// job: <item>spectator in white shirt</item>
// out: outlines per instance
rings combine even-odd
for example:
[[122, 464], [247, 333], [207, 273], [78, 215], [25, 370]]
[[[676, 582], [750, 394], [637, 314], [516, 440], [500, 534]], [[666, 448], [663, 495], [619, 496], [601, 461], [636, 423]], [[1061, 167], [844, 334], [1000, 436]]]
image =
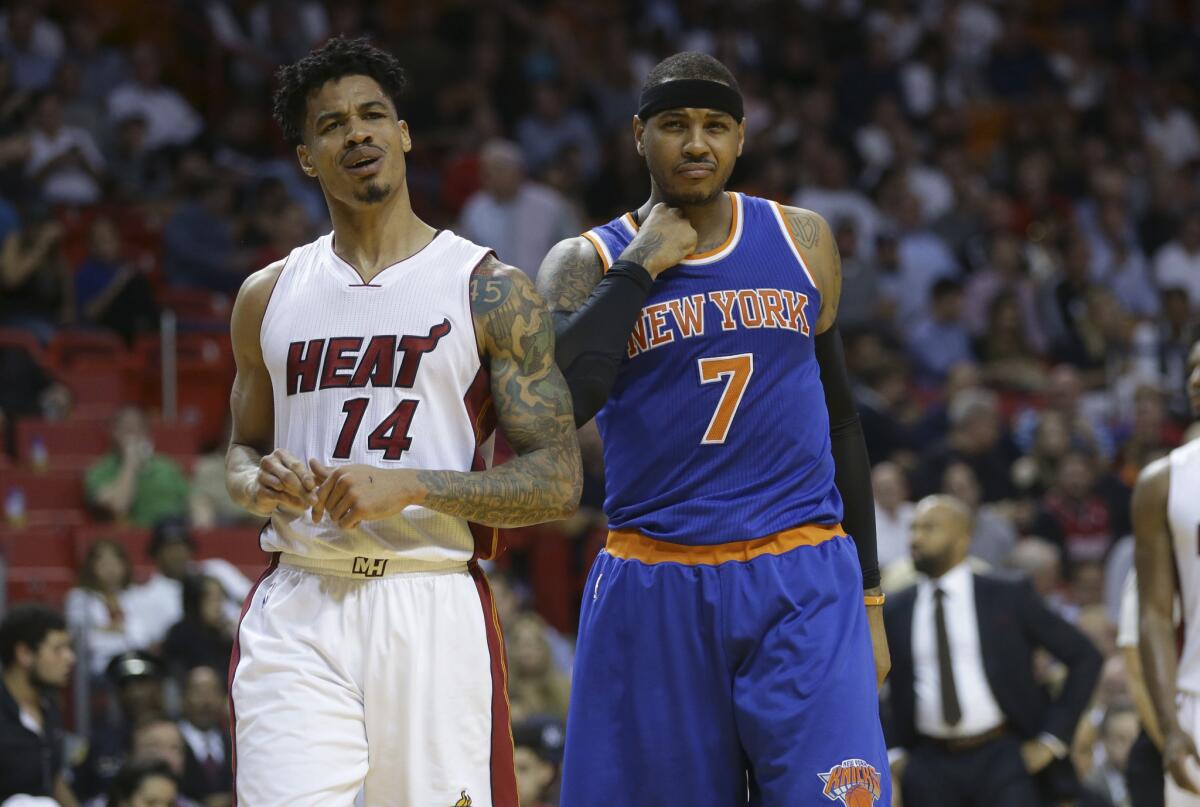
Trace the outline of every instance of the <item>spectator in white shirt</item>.
[[1175, 238], [1160, 248], [1154, 259], [1154, 272], [1159, 288], [1186, 288], [1193, 309], [1200, 308], [1200, 207], [1194, 207], [1187, 213]]
[[578, 234], [581, 228], [572, 208], [563, 196], [552, 188], [526, 179], [523, 157], [518, 146], [508, 141], [494, 140], [484, 145], [480, 155], [482, 188], [468, 199], [461, 214], [460, 233], [473, 241], [490, 245], [502, 260], [521, 269], [532, 278], [536, 273], [542, 259], [558, 241]]
[[1149, 109], [1142, 122], [1143, 131], [1147, 141], [1170, 170], [1175, 170], [1200, 157], [1200, 129], [1190, 113], [1172, 97], [1172, 88], [1158, 83], [1151, 83]]
[[81, 638], [84, 652], [79, 662], [85, 662], [93, 675], [102, 675], [108, 664], [116, 655], [139, 648], [139, 638], [136, 628], [137, 613], [129, 607], [131, 565], [123, 547], [118, 542], [101, 538], [91, 545], [80, 567], [77, 586], [67, 593], [64, 610], [68, 626], [75, 635]]
[[39, 186], [42, 198], [55, 204], [89, 205], [99, 201], [102, 191], [100, 184], [105, 165], [102, 154], [90, 134], [82, 128], [64, 125], [61, 99], [56, 92], [50, 91], [41, 95], [35, 107], [34, 126], [30, 136], [30, 155], [26, 171], [28, 176]]
[[885, 461], [877, 464], [872, 471], [872, 485], [875, 496], [875, 515], [878, 549], [878, 561], [881, 569], [909, 557], [910, 530], [914, 506], [909, 497], [909, 488], [903, 472], [896, 463]]
[[120, 121], [132, 114], [140, 114], [148, 124], [146, 143], [149, 150], [169, 145], [184, 145], [194, 140], [202, 132], [203, 122], [199, 115], [176, 90], [162, 83], [159, 57], [153, 45], [142, 42], [133, 52], [134, 80], [120, 85], [111, 92], [108, 99], [108, 110], [111, 121]]
[[167, 519], [156, 524], [147, 550], [157, 569], [144, 584], [135, 587], [130, 595], [130, 608], [136, 608], [140, 616], [142, 636], [146, 645], [157, 645], [162, 642], [170, 628], [182, 619], [183, 613], [183, 578], [190, 573], [199, 573], [218, 580], [226, 596], [223, 610], [226, 617], [236, 624], [240, 615], [240, 608], [252, 585], [229, 561], [213, 558], [193, 563], [194, 542], [183, 520]]

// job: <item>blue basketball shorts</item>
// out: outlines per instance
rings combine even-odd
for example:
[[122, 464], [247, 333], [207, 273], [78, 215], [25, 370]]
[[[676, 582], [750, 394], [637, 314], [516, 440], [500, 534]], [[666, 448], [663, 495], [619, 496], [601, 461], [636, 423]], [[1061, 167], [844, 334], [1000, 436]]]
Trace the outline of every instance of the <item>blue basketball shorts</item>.
[[631, 532], [614, 532], [593, 566], [584, 595], [567, 731], [561, 807], [659, 807], [663, 805], [781, 807], [889, 807], [891, 788], [886, 747], [881, 728], [872, 648], [855, 545], [839, 528], [809, 525], [753, 541], [707, 546], [665, 544]]

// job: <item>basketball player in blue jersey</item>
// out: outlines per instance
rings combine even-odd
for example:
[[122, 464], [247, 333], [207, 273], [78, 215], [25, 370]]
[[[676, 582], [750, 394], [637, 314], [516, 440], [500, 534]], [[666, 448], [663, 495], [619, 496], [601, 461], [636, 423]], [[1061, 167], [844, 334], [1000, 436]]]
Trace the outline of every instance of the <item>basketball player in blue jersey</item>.
[[651, 174], [651, 196], [640, 209], [553, 248], [540, 269], [539, 286], [557, 319], [557, 359], [573, 392], [577, 425], [595, 416], [604, 442], [609, 541], [592, 568], [581, 611], [579, 645], [568, 723], [562, 803], [566, 807], [648, 807], [661, 805], [806, 807], [891, 805], [888, 760], [879, 720], [876, 691], [890, 665], [883, 629], [868, 456], [849, 391], [835, 320], [841, 284], [839, 256], [829, 227], [819, 215], [724, 190], [743, 145], [745, 126], [737, 83], [721, 62], [702, 54], [683, 52], [657, 65], [646, 80], [632, 134]]

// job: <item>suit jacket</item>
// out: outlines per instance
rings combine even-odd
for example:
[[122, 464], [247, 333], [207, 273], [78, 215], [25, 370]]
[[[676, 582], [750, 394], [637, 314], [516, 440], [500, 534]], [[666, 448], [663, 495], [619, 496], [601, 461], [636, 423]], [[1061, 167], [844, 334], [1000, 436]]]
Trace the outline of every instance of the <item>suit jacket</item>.
[[200, 802], [212, 794], [226, 794], [232, 792], [232, 746], [229, 731], [220, 731], [225, 755], [223, 763], [211, 776], [197, 757], [188, 743], [184, 742], [185, 758], [185, 769], [180, 781], [180, 792], [190, 798]]
[[[1051, 733], [1069, 749], [1078, 723], [1091, 698], [1102, 668], [1102, 656], [1083, 633], [1047, 608], [1027, 580], [993, 574], [973, 574], [981, 654], [986, 678], [998, 705], [1015, 734], [1022, 739], [1033, 739], [1043, 732]], [[919, 738], [916, 730], [912, 628], [917, 589], [914, 585], [888, 598], [883, 615], [892, 659], [890, 682], [890, 709], [885, 709], [885, 732], [889, 747], [912, 748]], [[1067, 679], [1056, 699], [1034, 679], [1033, 654], [1038, 648], [1045, 650], [1068, 667]], [[1051, 790], [1078, 789], [1069, 761], [1060, 761], [1047, 772], [1059, 784]]]

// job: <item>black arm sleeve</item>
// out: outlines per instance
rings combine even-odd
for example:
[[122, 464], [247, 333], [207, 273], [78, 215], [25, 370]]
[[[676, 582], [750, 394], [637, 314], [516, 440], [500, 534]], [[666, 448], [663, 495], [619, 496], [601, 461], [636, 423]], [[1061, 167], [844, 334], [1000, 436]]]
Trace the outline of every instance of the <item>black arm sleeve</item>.
[[864, 590], [880, 585], [870, 461], [858, 414], [851, 393], [845, 365], [842, 341], [836, 325], [815, 338], [815, 350], [830, 420], [831, 448], [835, 466], [835, 482], [843, 500], [844, 513], [843, 526], [855, 541], [862, 571]]
[[564, 375], [573, 398], [576, 426], [581, 426], [593, 418], [606, 401], [626, 350], [626, 344], [653, 281], [648, 272], [640, 265], [627, 261], [616, 261], [597, 284], [588, 298], [577, 312], [554, 312], [556, 324], [556, 361]]

